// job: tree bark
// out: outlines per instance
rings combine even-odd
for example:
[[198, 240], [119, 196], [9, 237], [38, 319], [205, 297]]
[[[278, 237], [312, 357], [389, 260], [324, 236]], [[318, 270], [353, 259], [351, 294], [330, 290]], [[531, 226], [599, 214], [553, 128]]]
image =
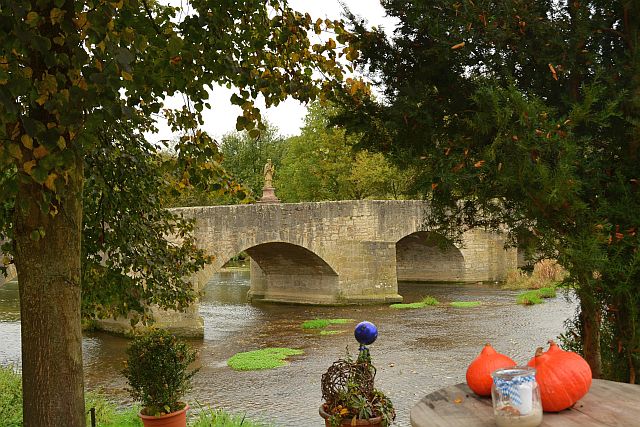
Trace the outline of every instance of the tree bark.
[[[85, 419], [82, 356], [81, 308], [81, 245], [83, 173], [82, 160], [78, 155], [75, 161], [75, 169], [70, 170], [68, 183], [58, 194], [61, 198], [56, 216], [42, 212], [39, 204], [42, 200], [43, 187], [33, 182], [21, 183], [16, 201], [15, 234], [16, 263], [19, 281], [21, 316], [22, 353], [23, 415], [24, 427], [85, 427]], [[44, 236], [34, 241], [33, 233], [42, 228]]]
[[580, 295], [580, 302], [581, 310], [580, 315], [581, 335], [584, 357], [590, 366], [592, 371], [593, 378], [602, 378], [602, 367], [600, 339], [601, 313], [593, 299], [587, 295]]

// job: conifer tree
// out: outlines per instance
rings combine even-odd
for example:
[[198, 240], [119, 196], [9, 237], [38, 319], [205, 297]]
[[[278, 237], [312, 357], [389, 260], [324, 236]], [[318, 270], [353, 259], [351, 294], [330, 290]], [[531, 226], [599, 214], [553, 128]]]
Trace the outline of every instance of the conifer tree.
[[596, 375], [635, 383], [640, 365], [640, 253], [639, 249], [640, 207], [640, 2], [629, 0], [441, 0], [383, 0], [387, 13], [400, 21], [391, 38], [378, 29], [369, 30], [358, 18], [351, 16], [362, 54], [359, 62], [383, 91], [382, 103], [373, 100], [352, 102], [342, 121], [367, 136], [361, 140], [370, 147], [389, 153], [400, 163], [419, 165], [421, 187], [433, 205], [430, 225], [442, 231], [460, 232], [469, 227], [508, 225], [513, 241], [539, 256], [558, 258], [567, 271], [580, 301], [580, 312], [571, 329], [580, 337], [574, 347], [582, 352]]

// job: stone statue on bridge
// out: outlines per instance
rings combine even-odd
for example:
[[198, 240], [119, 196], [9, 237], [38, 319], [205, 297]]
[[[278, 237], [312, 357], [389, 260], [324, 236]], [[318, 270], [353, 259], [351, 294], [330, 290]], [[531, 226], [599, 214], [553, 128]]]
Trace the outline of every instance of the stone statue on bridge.
[[280, 203], [279, 199], [275, 195], [275, 190], [273, 186], [273, 178], [275, 171], [275, 167], [269, 158], [263, 169], [264, 179], [263, 194], [258, 203]]
[[273, 188], [272, 182], [275, 169], [274, 165], [272, 163], [271, 159], [267, 159], [267, 162], [264, 167], [264, 188]]

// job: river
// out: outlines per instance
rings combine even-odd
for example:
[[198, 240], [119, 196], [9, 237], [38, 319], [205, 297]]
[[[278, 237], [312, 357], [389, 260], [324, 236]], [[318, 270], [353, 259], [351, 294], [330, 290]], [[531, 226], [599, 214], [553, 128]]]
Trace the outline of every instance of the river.
[[[352, 332], [357, 321], [370, 320], [379, 328], [379, 338], [370, 348], [373, 360], [377, 368], [376, 385], [392, 399], [398, 413], [396, 426], [409, 426], [409, 409], [424, 395], [444, 386], [464, 381], [466, 367], [487, 341], [519, 363], [526, 363], [537, 348], [563, 331], [563, 322], [575, 313], [576, 303], [563, 294], [540, 305], [525, 307], [514, 304], [518, 291], [506, 291], [487, 284], [433, 284], [401, 283], [398, 288], [406, 303], [416, 301], [429, 294], [442, 302], [461, 301], [481, 301], [483, 305], [473, 308], [454, 308], [445, 304], [416, 310], [397, 310], [384, 306], [326, 307], [262, 304], [248, 304], [245, 297], [249, 287], [249, 273], [239, 270], [217, 274], [207, 286], [199, 309], [205, 321], [205, 339], [191, 342], [199, 351], [200, 372], [196, 375], [193, 390], [187, 398], [195, 408], [199, 404], [220, 407], [236, 413], [245, 413], [251, 418], [289, 427], [324, 426], [317, 412], [321, 401], [320, 378], [333, 361], [343, 356], [347, 348], [355, 355], [357, 348]], [[101, 390], [119, 403], [129, 404], [125, 381], [119, 373], [125, 356], [126, 339], [101, 333], [87, 333], [83, 341], [86, 387], [90, 390]], [[20, 328], [17, 284], [13, 283], [0, 288], [0, 364], [20, 365]], [[236, 352], [253, 350], [263, 347], [290, 347], [304, 350], [304, 355], [293, 357], [289, 366], [267, 371], [236, 372], [226, 366], [226, 360]], [[316, 331], [305, 331], [299, 326], [303, 321], [316, 318], [355, 318], [352, 324], [332, 326], [345, 333], [334, 335], [321, 335]]]

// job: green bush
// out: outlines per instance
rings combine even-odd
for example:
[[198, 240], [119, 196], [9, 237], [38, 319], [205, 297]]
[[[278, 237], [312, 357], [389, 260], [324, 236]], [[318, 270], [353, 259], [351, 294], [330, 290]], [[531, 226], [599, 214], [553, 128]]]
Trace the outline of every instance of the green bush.
[[235, 370], [243, 371], [254, 370], [271, 369], [284, 366], [288, 363], [284, 360], [289, 356], [305, 354], [302, 350], [286, 348], [266, 348], [264, 349], [238, 353], [227, 360], [227, 365]]
[[11, 427], [17, 427], [22, 425], [22, 391], [21, 376], [12, 366], [7, 367], [0, 367], [0, 422], [2, 422], [2, 426]]
[[128, 380], [130, 395], [144, 406], [143, 412], [147, 415], [160, 415], [173, 412], [182, 409], [185, 405], [179, 401], [190, 387], [192, 378], [198, 370], [188, 371], [188, 367], [196, 359], [196, 352], [169, 332], [161, 329], [152, 329], [147, 332], [137, 336], [130, 344], [127, 350], [128, 358], [125, 369], [121, 372]]

